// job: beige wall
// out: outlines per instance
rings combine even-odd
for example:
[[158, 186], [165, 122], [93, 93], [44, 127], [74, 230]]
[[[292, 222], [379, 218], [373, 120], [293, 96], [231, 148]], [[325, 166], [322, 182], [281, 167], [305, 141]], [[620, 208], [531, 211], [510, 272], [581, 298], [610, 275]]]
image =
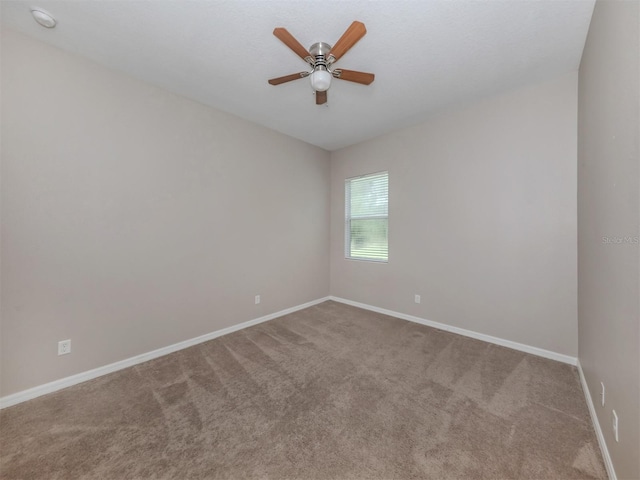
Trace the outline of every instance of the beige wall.
[[[387, 135], [332, 153], [331, 254], [331, 294], [336, 296], [565, 354], [577, 356], [576, 209], [576, 164], [577, 72], [552, 82], [520, 90], [482, 101], [462, 110], [446, 113], [424, 124]], [[344, 260], [344, 178], [383, 170], [389, 170], [389, 264]], [[421, 294], [421, 304], [414, 304], [414, 294]]]
[[[635, 1], [597, 1], [580, 67], [579, 86], [578, 210], [578, 253], [579, 357], [618, 478], [640, 478], [640, 327], [639, 285], [640, 257], [637, 239], [640, 234], [639, 160], [640, 150], [639, 3]], [[620, 425], [620, 443], [614, 441], [611, 424], [613, 408], [618, 413]], [[600, 406], [600, 381], [606, 386], [606, 406]], [[631, 237], [631, 244], [624, 237]]]
[[[328, 295], [329, 153], [317, 148], [132, 79], [7, 30], [2, 34], [2, 396], [319, 298]], [[72, 354], [57, 357], [57, 341], [72, 338]], [[254, 305], [254, 294], [262, 294], [262, 304]]]

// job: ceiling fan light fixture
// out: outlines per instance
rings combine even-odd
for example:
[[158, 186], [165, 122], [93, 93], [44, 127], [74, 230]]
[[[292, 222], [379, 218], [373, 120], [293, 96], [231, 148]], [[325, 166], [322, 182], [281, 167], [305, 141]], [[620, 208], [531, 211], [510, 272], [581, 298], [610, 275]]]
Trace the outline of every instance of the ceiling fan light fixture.
[[310, 82], [313, 90], [318, 91], [324, 91], [328, 90], [331, 85], [331, 81], [332, 77], [331, 73], [324, 67], [316, 67], [316, 69], [311, 73], [310, 78]]
[[365, 85], [371, 84], [375, 78], [374, 74], [343, 69], [328, 70], [330, 66], [337, 61], [366, 34], [366, 28], [362, 22], [354, 21], [348, 28], [333, 47], [329, 44], [324, 42], [316, 42], [307, 50], [283, 27], [276, 27], [272, 33], [302, 59], [314, 68], [311, 72], [305, 71], [271, 79], [267, 82], [272, 85], [278, 85], [309, 76], [311, 86], [315, 93], [316, 105], [325, 105], [327, 101], [327, 91], [331, 85], [333, 77], [340, 79]]

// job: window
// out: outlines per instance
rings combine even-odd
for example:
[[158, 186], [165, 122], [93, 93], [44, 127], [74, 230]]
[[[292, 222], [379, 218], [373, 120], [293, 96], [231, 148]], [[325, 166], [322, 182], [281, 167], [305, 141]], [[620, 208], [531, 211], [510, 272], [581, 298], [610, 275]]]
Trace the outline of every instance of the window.
[[384, 262], [388, 261], [388, 171], [347, 179], [345, 183], [345, 252], [346, 258]]

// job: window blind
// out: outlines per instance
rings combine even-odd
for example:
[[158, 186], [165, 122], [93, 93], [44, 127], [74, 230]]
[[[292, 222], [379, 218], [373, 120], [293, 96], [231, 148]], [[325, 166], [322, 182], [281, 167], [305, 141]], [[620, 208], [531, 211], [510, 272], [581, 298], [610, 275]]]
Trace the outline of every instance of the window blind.
[[348, 179], [345, 182], [345, 204], [346, 208], [345, 217], [345, 254], [347, 258], [380, 261], [388, 261], [388, 172], [377, 173]]

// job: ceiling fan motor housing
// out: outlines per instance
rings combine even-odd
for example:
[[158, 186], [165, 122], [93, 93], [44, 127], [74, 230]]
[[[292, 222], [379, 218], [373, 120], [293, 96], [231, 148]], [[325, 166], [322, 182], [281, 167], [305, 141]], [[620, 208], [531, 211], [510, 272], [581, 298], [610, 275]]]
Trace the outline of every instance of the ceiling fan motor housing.
[[318, 42], [316, 43], [315, 43], [310, 47], [309, 52], [313, 57], [321, 56], [325, 57], [330, 51], [332, 47], [327, 43], [322, 42]]
[[321, 42], [317, 42], [310, 47], [309, 51], [315, 60], [314, 63], [314, 72], [316, 69], [321, 70], [327, 70], [328, 65], [327, 64], [326, 56], [330, 51], [332, 47], [327, 43]]

